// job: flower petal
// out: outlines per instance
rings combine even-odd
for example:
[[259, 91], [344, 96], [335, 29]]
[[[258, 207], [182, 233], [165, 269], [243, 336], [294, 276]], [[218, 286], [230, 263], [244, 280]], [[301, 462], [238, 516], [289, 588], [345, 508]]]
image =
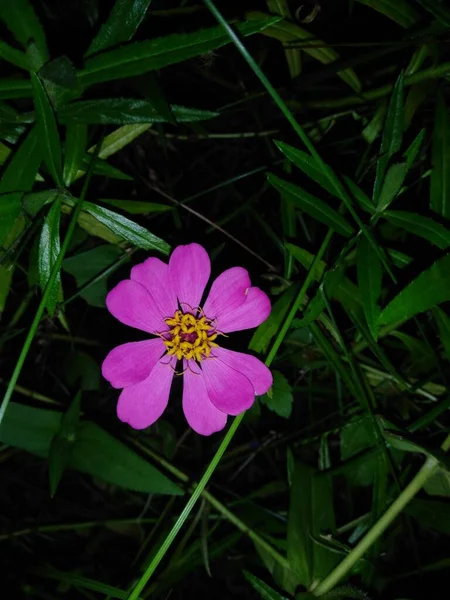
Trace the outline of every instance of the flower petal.
[[182, 310], [187, 311], [191, 308], [195, 308], [199, 306], [204, 290], [209, 278], [211, 269], [209, 256], [204, 248], [198, 244], [192, 242], [192, 244], [179, 246], [174, 250], [170, 258], [169, 265], [169, 272], [173, 287], [180, 303]]
[[174, 372], [170, 364], [165, 364], [160, 361], [158, 361], [147, 378], [142, 382], [126, 387], [120, 395], [117, 407], [117, 414], [120, 420], [127, 423], [132, 427], [136, 429], [143, 429], [153, 424], [163, 413], [167, 405]]
[[256, 395], [263, 395], [269, 390], [272, 385], [273, 381], [272, 373], [264, 363], [257, 358], [248, 354], [233, 351], [219, 347], [214, 349], [214, 356], [225, 364], [246, 376], [252, 384]]
[[143, 285], [135, 281], [129, 280], [123, 280], [114, 288], [109, 293], [106, 298], [106, 304], [108, 309], [113, 316], [126, 325], [151, 333], [159, 332], [167, 328], [165, 324], [162, 320], [153, 298]]
[[204, 379], [200, 370], [194, 361], [190, 361], [190, 366], [185, 359], [184, 365], [182, 405], [186, 419], [191, 428], [199, 434], [207, 436], [221, 430], [225, 427], [227, 420], [227, 415], [214, 406], [208, 396]]
[[203, 307], [204, 313], [209, 319], [219, 318], [221, 314], [227, 313], [237, 308], [246, 301], [246, 292], [251, 285], [251, 282], [247, 271], [241, 267], [234, 267], [225, 271], [216, 278], [213, 283], [206, 301]]
[[244, 303], [234, 310], [227, 312], [217, 319], [216, 327], [220, 331], [225, 333], [247, 329], [257, 327], [268, 318], [271, 310], [271, 306], [269, 298], [263, 291], [256, 287], [250, 287], [247, 293], [247, 297]]
[[218, 410], [230, 415], [237, 415], [251, 407], [255, 398], [254, 388], [249, 379], [239, 372], [217, 359], [210, 358], [205, 360], [201, 363], [203, 375], [208, 395], [211, 401]]
[[103, 362], [102, 367], [102, 376], [109, 381], [114, 388], [123, 388], [130, 385], [138, 383], [147, 378], [158, 360], [164, 353], [165, 349], [163, 341], [160, 337], [148, 340], [128, 343], [116, 347], [109, 353]]
[[173, 316], [178, 307], [176, 297], [175, 291], [170, 281], [168, 264], [155, 257], [151, 257], [144, 261], [144, 262], [133, 267], [131, 271], [131, 279], [140, 283], [150, 292], [163, 319], [169, 317]]

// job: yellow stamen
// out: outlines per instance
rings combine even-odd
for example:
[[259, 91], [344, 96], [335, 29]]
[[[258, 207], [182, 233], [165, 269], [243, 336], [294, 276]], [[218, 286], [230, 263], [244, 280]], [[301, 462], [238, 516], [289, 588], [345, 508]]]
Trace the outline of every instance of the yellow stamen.
[[214, 341], [218, 334], [214, 332], [214, 327], [211, 320], [206, 317], [202, 311], [199, 319], [192, 314], [177, 310], [173, 316], [164, 320], [170, 330], [160, 335], [164, 340], [168, 355], [174, 356], [179, 360], [184, 359], [189, 360], [194, 359], [198, 362], [210, 356], [211, 352], [211, 348], [219, 346]]

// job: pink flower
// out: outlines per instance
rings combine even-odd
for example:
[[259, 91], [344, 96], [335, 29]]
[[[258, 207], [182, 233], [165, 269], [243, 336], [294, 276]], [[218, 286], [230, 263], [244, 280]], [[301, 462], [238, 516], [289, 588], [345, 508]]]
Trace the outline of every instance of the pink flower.
[[267, 295], [257, 287], [252, 287], [247, 270], [240, 267], [230, 268], [217, 277], [204, 304], [200, 307], [205, 288], [210, 276], [210, 259], [204, 248], [195, 243], [175, 248], [167, 264], [153, 257], [132, 268], [130, 279], [122, 281], [107, 295], [106, 304], [111, 314], [123, 323], [156, 336], [144, 341], [127, 343], [113, 349], [102, 364], [102, 375], [116, 388], [123, 388], [118, 401], [117, 412], [119, 418], [136, 429], [143, 429], [154, 423], [163, 413], [167, 405], [177, 360], [183, 360], [183, 411], [190, 426], [199, 434], [209, 435], [224, 428], [228, 415], [237, 415], [252, 406], [255, 396], [265, 394], [272, 385], [272, 374], [262, 362], [253, 356], [221, 348], [221, 334], [257, 327], [268, 318], [271, 308]]

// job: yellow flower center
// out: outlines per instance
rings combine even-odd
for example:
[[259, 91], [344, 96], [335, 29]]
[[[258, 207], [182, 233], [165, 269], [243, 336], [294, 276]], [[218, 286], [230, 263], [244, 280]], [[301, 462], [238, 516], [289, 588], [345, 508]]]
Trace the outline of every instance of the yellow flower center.
[[211, 348], [219, 346], [214, 341], [217, 337], [218, 333], [213, 333], [214, 328], [210, 321], [204, 316], [198, 318], [191, 314], [177, 310], [173, 317], [165, 319], [165, 323], [169, 326], [169, 331], [163, 334], [164, 342], [169, 355], [174, 355], [179, 361], [183, 358], [188, 359], [194, 359], [200, 362], [201, 360], [210, 356]]

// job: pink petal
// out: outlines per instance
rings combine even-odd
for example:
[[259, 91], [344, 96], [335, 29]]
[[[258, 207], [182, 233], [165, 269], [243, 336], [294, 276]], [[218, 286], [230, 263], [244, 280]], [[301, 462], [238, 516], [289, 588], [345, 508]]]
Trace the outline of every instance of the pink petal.
[[168, 328], [162, 320], [154, 300], [148, 291], [139, 282], [128, 280], [123, 280], [108, 293], [106, 300], [106, 305], [111, 314], [121, 322], [132, 327], [151, 333], [159, 332]]
[[126, 387], [120, 395], [117, 407], [117, 414], [120, 420], [127, 423], [132, 427], [136, 429], [143, 429], [153, 424], [163, 413], [167, 405], [174, 372], [170, 365], [160, 361], [155, 365], [150, 374], [145, 380], [139, 383]]
[[269, 298], [263, 291], [256, 287], [250, 287], [247, 293], [247, 297], [244, 303], [234, 310], [227, 312], [217, 319], [216, 327], [220, 331], [225, 333], [247, 329], [256, 327], [266, 320], [270, 314], [271, 306]]
[[211, 401], [218, 410], [230, 415], [237, 415], [251, 407], [254, 401], [255, 395], [254, 389], [249, 379], [239, 372], [217, 359], [210, 358], [205, 360], [201, 363], [203, 375], [208, 395]]
[[204, 313], [209, 319], [219, 318], [220, 315], [234, 310], [246, 301], [246, 291], [251, 285], [250, 279], [248, 273], [244, 268], [239, 267], [235, 267], [227, 270], [217, 277], [213, 283], [207, 299], [203, 307]]
[[273, 378], [271, 372], [265, 364], [257, 358], [251, 355], [233, 351], [220, 347], [214, 349], [214, 356], [225, 364], [246, 376], [252, 384], [256, 395], [263, 395], [269, 390], [273, 382]]
[[215, 407], [210, 400], [207, 393], [204, 379], [200, 370], [193, 360], [188, 366], [187, 361], [184, 361], [183, 390], [183, 395], [182, 399], [183, 409], [186, 419], [191, 428], [201, 435], [207, 436], [221, 430], [225, 427], [227, 420], [227, 415]]
[[196, 243], [177, 247], [173, 252], [170, 258], [169, 265], [169, 270], [171, 281], [181, 306], [182, 310], [186, 312], [199, 306], [204, 290], [209, 278], [211, 269], [209, 256], [204, 248]]
[[165, 349], [162, 338], [156, 338], [148, 340], [127, 343], [114, 348], [107, 356], [103, 362], [102, 367], [102, 376], [109, 381], [114, 388], [123, 388], [130, 385], [138, 383], [147, 378], [158, 360], [164, 353]]
[[169, 276], [169, 269], [168, 265], [157, 258], [151, 257], [142, 263], [133, 267], [131, 271], [131, 279], [140, 283], [149, 291], [154, 300], [162, 318], [165, 318], [173, 316], [178, 307], [174, 288], [171, 284]]

